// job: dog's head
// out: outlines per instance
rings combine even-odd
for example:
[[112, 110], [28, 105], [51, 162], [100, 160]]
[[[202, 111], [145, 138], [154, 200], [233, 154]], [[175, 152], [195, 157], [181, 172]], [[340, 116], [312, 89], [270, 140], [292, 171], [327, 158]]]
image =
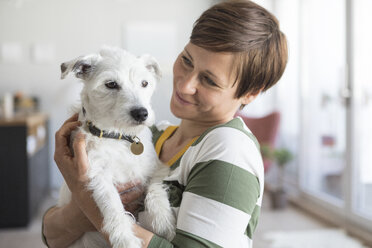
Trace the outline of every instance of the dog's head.
[[99, 53], [82, 56], [70, 61], [61, 64], [61, 78], [64, 79], [69, 72], [74, 72], [76, 77], [82, 79], [84, 85], [81, 95], [82, 104], [86, 111], [86, 119], [92, 121], [97, 127], [107, 130], [113, 130], [130, 134], [136, 134], [143, 125], [152, 125], [155, 119], [153, 111], [150, 104], [151, 97], [154, 91], [157, 82], [161, 76], [159, 65], [153, 57], [149, 55], [145, 55], [137, 57], [122, 49], [106, 46], [101, 49]]

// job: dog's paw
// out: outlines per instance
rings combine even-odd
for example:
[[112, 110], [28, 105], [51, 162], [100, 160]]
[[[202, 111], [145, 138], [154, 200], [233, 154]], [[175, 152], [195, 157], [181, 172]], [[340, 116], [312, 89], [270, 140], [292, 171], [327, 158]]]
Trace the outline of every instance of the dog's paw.
[[170, 208], [165, 208], [161, 209], [153, 209], [149, 210], [149, 217], [150, 217], [152, 221], [151, 222], [152, 230], [157, 234], [161, 236], [166, 238], [167, 240], [171, 241], [175, 235], [176, 225], [176, 218], [173, 212]]
[[172, 210], [168, 199], [168, 195], [166, 189], [160, 184], [153, 184], [149, 186], [148, 192], [146, 196], [145, 203], [145, 207], [147, 212], [147, 216], [150, 220], [151, 225], [151, 229], [157, 234], [168, 239], [168, 240], [172, 240], [175, 234], [176, 224], [176, 218]]
[[152, 223], [153, 229], [158, 235], [164, 237], [168, 240], [171, 241], [174, 237], [176, 233], [175, 234], [176, 226], [176, 219], [172, 213], [170, 213], [165, 216], [157, 216], [153, 219]]

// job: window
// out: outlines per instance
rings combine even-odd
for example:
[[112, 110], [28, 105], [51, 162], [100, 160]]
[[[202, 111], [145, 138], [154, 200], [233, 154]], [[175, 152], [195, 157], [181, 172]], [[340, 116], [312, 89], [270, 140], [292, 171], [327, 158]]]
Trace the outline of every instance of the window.
[[353, 109], [354, 113], [353, 124], [353, 133], [354, 137], [353, 142], [354, 159], [352, 163], [356, 165], [355, 182], [355, 195], [354, 199], [356, 203], [354, 207], [358, 213], [368, 216], [372, 218], [372, 129], [372, 76], [371, 71], [372, 67], [371, 63], [372, 51], [372, 34], [369, 30], [372, 22], [372, 1], [368, 0], [357, 0], [354, 2], [353, 37], [353, 58], [354, 64], [353, 69], [354, 95], [354, 100]]
[[301, 180], [303, 189], [321, 198], [341, 204], [344, 197], [342, 190], [344, 177], [343, 172], [345, 167], [346, 137], [346, 102], [340, 93], [344, 89], [346, 81], [346, 44], [345, 39], [346, 35], [345, 2], [338, 0], [303, 0], [301, 7], [301, 62], [302, 100], [303, 123], [302, 130], [303, 152], [301, 161], [302, 167]]

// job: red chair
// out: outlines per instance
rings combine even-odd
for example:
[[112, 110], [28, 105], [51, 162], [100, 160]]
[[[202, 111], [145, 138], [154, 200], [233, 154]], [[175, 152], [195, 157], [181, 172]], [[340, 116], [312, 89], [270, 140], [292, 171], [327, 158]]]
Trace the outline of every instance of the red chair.
[[[261, 146], [266, 145], [273, 149], [275, 148], [275, 144], [279, 128], [280, 118], [280, 112], [275, 111], [267, 115], [259, 118], [255, 118], [244, 116], [239, 112], [234, 116], [240, 116], [248, 127], [256, 137]], [[264, 165], [264, 169], [265, 173], [268, 170], [272, 163], [269, 159], [263, 159]]]

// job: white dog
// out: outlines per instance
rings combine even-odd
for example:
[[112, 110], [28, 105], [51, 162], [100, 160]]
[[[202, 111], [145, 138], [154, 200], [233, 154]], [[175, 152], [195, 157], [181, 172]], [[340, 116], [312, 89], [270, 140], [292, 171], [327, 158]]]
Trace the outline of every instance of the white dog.
[[[156, 170], [156, 172], [147, 189], [147, 195], [145, 201], [145, 208], [147, 227], [152, 231], [169, 239], [173, 238], [175, 231], [175, 218], [171, 210], [167, 195], [167, 191], [161, 183], [163, 178], [167, 176], [169, 169], [160, 163], [153, 147], [151, 133], [148, 127], [154, 123], [154, 114], [150, 105], [151, 97], [161, 73], [158, 64], [153, 57], [146, 55], [137, 57], [119, 48], [103, 47], [99, 53], [79, 57], [61, 65], [62, 79], [70, 72], [74, 72], [76, 77], [82, 79], [84, 86], [81, 93], [81, 107], [79, 113], [79, 119], [83, 124], [79, 131], [85, 134], [87, 151], [90, 167], [87, 174], [90, 180], [88, 187], [103, 217], [103, 231], [109, 234], [109, 239], [114, 248], [140, 248], [142, 241], [132, 233], [132, 224], [136, 222], [132, 215], [124, 209], [115, 185], [135, 180], [139, 180], [144, 184], [148, 183]], [[110, 247], [99, 232], [90, 232], [85, 234], [79, 239], [69, 247]], [[71, 199], [71, 194], [65, 183], [61, 189], [58, 206], [66, 205]]]

